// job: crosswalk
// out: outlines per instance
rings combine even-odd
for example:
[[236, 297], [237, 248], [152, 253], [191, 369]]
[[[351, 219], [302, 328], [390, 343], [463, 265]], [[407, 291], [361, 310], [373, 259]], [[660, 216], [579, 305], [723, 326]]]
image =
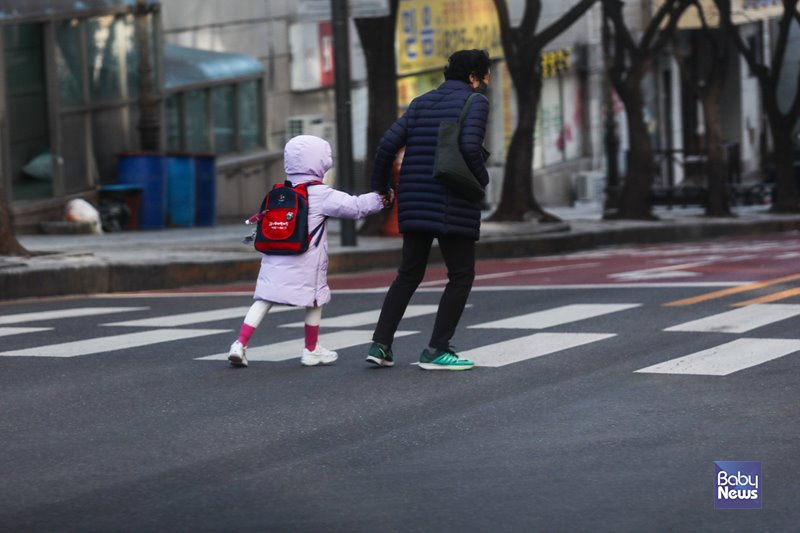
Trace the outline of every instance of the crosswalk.
[[681, 374], [723, 376], [800, 351], [800, 340], [790, 339], [766, 339], [747, 338], [736, 340], [682, 357], [635, 371], [641, 373]]
[[[249, 306], [239, 306], [183, 313], [160, 314], [147, 307], [98, 306], [13, 314], [0, 316], [0, 357], [71, 358], [90, 355], [107, 354], [188, 339], [207, 338], [208, 351], [193, 358], [197, 361], [224, 361], [227, 357], [227, 348]], [[578, 350], [595, 349], [602, 352], [601, 343], [621, 335], [636, 336], [637, 332], [608, 330], [620, 320], [601, 318], [641, 312], [644, 304], [636, 302], [578, 303], [537, 309], [533, 311], [465, 325], [477, 336], [476, 346], [460, 351], [460, 355], [475, 361], [477, 366], [499, 368], [548, 356], [567, 357]], [[800, 339], [783, 338], [741, 337], [760, 328], [800, 316], [800, 305], [776, 304], [757, 304], [718, 313], [662, 328], [662, 334], [674, 339], [681, 335], [694, 335], [695, 345], [711, 338], [717, 342], [690, 353], [675, 353], [673, 357], [633, 371], [637, 375], [650, 374], [725, 376], [800, 352]], [[324, 317], [320, 342], [330, 349], [339, 350], [368, 345], [380, 309], [369, 309]], [[255, 362], [281, 362], [299, 357], [302, 349], [302, 336], [248, 348], [248, 360]], [[47, 342], [71, 319], [90, 319], [106, 333], [83, 339], [73, 331], [66, 342]], [[303, 308], [276, 307], [270, 311], [269, 320], [279, 328], [302, 328]], [[404, 319], [426, 318], [426, 332], [437, 309], [437, 305], [409, 305]], [[422, 334], [421, 328], [399, 330], [397, 339]], [[731, 336], [719, 344], [719, 335]], [[7, 348], [13, 338], [16, 348]], [[503, 339], [490, 343], [481, 339]]]

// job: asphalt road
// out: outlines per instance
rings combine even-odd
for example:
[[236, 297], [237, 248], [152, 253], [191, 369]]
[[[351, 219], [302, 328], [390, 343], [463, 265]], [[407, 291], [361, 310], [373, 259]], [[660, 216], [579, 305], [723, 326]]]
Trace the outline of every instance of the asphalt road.
[[[302, 310], [272, 312], [250, 342], [251, 367], [231, 369], [224, 358], [250, 300], [246, 287], [15, 302], [0, 305], [0, 530], [7, 531], [741, 531], [796, 531], [800, 521], [797, 399], [800, 370], [800, 308], [797, 236], [788, 235], [762, 239], [618, 249], [556, 257], [480, 263], [477, 282], [454, 345], [480, 365], [470, 372], [426, 372], [413, 365], [428, 336], [444, 275], [433, 267], [394, 345], [398, 365], [388, 370], [369, 367], [362, 361], [389, 272], [332, 278], [336, 292], [323, 317], [322, 342], [341, 353], [334, 367], [301, 368]], [[715, 510], [715, 461], [762, 461], [762, 510]]]

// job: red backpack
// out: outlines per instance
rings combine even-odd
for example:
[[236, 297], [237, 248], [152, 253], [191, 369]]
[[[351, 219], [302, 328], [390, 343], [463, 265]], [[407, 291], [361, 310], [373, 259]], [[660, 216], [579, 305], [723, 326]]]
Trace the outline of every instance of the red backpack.
[[259, 211], [260, 220], [255, 231], [254, 247], [258, 251], [268, 255], [297, 255], [305, 253], [308, 249], [311, 241], [315, 235], [319, 234], [316, 244], [318, 244], [325, 226], [325, 220], [309, 233], [308, 222], [309, 206], [307, 186], [323, 184], [321, 181], [310, 181], [293, 186], [288, 179], [285, 183], [275, 185], [271, 191], [265, 196]]

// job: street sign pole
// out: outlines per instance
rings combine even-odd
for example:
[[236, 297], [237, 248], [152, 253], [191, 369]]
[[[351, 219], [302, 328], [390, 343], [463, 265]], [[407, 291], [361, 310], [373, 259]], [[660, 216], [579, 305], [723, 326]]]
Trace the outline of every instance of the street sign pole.
[[[335, 92], [336, 99], [337, 159], [337, 177], [341, 189], [349, 193], [353, 193], [353, 170], [350, 71], [349, 55], [350, 51], [348, 25], [348, 9], [347, 0], [331, 0], [331, 8], [334, 46]], [[356, 246], [355, 220], [349, 219], [341, 219], [341, 246]]]

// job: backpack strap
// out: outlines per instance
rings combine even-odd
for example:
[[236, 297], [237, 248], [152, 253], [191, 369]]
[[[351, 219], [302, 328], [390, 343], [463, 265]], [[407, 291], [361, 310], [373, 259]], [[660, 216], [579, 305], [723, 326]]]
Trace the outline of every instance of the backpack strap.
[[312, 240], [315, 235], [317, 236], [316, 240], [313, 244], [315, 247], [318, 246], [324, 232], [326, 225], [328, 217], [324, 217], [322, 222], [315, 228], [311, 231], [309, 235]]

